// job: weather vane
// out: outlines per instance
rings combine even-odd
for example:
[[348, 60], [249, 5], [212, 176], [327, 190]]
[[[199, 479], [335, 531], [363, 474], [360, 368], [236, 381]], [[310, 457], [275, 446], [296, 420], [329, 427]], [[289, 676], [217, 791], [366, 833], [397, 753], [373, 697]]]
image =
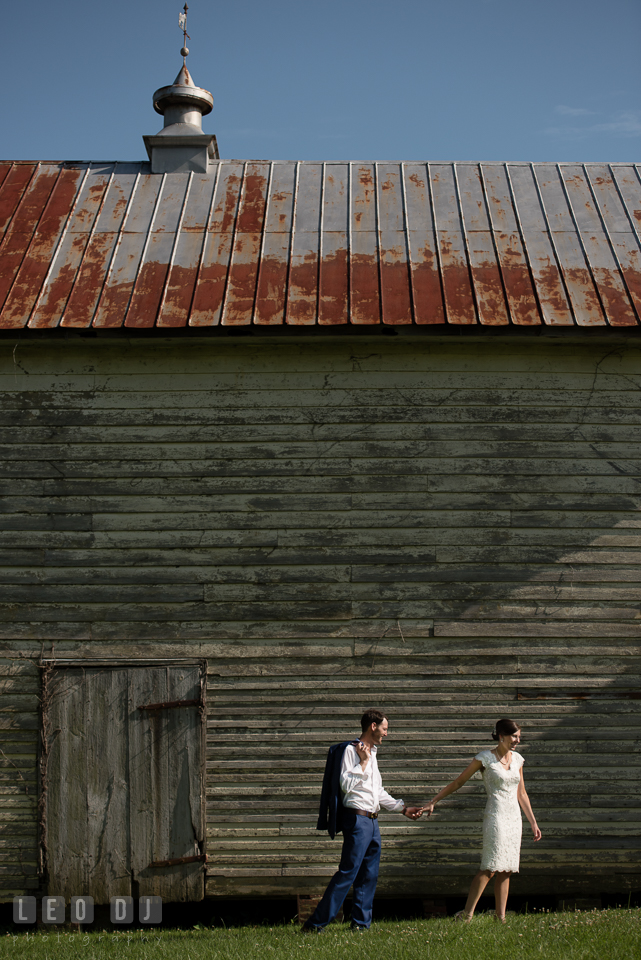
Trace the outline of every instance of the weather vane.
[[186, 44], [187, 39], [191, 39], [186, 29], [188, 9], [188, 5], [185, 3], [182, 13], [179, 14], [179, 26], [183, 33], [183, 46], [180, 52], [183, 58], [183, 62], [185, 65], [185, 58], [190, 54]]

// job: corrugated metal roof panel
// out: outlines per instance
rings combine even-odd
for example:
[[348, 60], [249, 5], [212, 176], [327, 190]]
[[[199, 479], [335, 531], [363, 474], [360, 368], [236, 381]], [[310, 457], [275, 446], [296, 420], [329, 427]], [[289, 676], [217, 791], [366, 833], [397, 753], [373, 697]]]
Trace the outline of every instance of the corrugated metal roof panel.
[[484, 325], [637, 326], [641, 317], [641, 175], [633, 164], [421, 163], [343, 163], [219, 161], [209, 176], [194, 174], [151, 175], [147, 163], [0, 163], [0, 328], [100, 327], [134, 328], [228, 325], [404, 325], [419, 324]]

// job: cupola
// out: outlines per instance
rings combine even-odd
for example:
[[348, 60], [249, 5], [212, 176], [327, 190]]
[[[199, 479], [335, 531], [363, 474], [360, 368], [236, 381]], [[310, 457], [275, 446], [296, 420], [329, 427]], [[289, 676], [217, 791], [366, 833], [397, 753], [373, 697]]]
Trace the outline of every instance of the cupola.
[[173, 84], [159, 88], [153, 95], [154, 110], [165, 118], [163, 128], [155, 135], [147, 135], [143, 138], [151, 164], [152, 173], [187, 172], [208, 173], [210, 161], [219, 159], [216, 137], [212, 134], [205, 134], [202, 129], [202, 117], [210, 113], [213, 107], [213, 97], [210, 92], [195, 85], [186, 66], [186, 57], [190, 54], [185, 42], [189, 36], [186, 31], [187, 3], [179, 20], [184, 36], [184, 44], [180, 52], [184, 62]]

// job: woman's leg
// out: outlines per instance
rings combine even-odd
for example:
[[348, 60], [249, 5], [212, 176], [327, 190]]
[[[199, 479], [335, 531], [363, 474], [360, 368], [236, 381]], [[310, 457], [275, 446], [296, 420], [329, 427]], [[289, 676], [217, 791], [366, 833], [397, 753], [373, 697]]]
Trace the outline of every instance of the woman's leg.
[[494, 872], [487, 870], [482, 870], [477, 873], [472, 882], [464, 910], [465, 914], [470, 918], [473, 914], [479, 899], [492, 876]]
[[494, 889], [495, 897], [495, 911], [497, 916], [501, 919], [505, 917], [508, 896], [510, 879], [511, 873], [497, 872], [495, 879]]

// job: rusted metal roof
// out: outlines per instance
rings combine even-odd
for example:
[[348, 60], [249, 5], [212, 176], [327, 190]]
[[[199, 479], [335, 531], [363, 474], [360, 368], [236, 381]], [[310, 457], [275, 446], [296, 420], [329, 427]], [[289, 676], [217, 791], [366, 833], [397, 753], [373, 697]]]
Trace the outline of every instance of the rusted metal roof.
[[632, 164], [422, 163], [344, 163], [219, 161], [211, 174], [150, 174], [148, 163], [0, 163], [0, 328], [162, 328], [225, 325], [464, 325], [637, 326], [641, 318], [641, 170]]

